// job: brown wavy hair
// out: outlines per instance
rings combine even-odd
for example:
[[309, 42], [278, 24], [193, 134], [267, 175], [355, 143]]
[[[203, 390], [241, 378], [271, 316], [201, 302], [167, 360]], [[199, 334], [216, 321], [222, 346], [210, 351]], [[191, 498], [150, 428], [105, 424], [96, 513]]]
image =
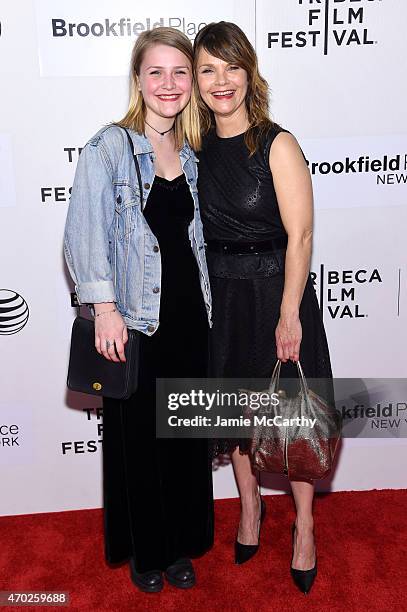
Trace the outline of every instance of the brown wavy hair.
[[[230, 64], [237, 65], [246, 71], [248, 79], [248, 88], [245, 101], [248, 117], [249, 127], [245, 135], [245, 142], [251, 155], [255, 152], [260, 139], [270, 128], [273, 124], [269, 114], [269, 89], [267, 81], [260, 75], [256, 52], [245, 34], [236, 24], [224, 21], [216, 23], [210, 23], [197, 33], [194, 44], [194, 69], [195, 79], [194, 88], [198, 106], [201, 129], [201, 134], [205, 135], [215, 124], [214, 114], [206, 105], [200, 95], [197, 83], [197, 62], [200, 49], [204, 49], [210, 54]], [[197, 150], [201, 149], [201, 140], [197, 144]]]
[[[189, 60], [193, 67], [193, 49], [190, 41], [185, 34], [174, 28], [166, 27], [158, 27], [151, 30], [145, 31], [140, 34], [135, 43], [132, 51], [130, 67], [130, 99], [127, 114], [115, 124], [132, 129], [141, 134], [145, 134], [145, 119], [146, 109], [143, 97], [138, 87], [138, 78], [142, 61], [147, 50], [152, 47], [160, 44], [175, 48], [183, 53]], [[190, 101], [182, 111], [177, 115], [174, 126], [176, 147], [181, 150], [186, 138], [194, 147], [200, 138], [200, 130], [195, 93], [193, 88]]]

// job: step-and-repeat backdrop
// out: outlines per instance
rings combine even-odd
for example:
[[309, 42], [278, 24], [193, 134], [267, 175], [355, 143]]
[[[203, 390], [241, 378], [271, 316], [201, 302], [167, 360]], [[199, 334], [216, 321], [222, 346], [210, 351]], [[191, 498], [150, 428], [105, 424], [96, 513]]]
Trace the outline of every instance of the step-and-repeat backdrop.
[[[256, 47], [262, 72], [270, 84], [273, 118], [296, 135], [310, 164], [315, 194], [315, 239], [312, 270], [328, 336], [336, 377], [406, 377], [407, 267], [405, 244], [407, 199], [406, 82], [403, 69], [407, 48], [407, 3], [403, 0], [210, 0], [139, 1], [135, 0], [20, 0], [3, 0], [0, 13], [0, 170], [0, 340], [1, 352], [0, 425], [1, 515], [95, 507], [101, 506], [101, 444], [104, 422], [99, 400], [67, 393], [65, 385], [71, 323], [76, 313], [71, 302], [72, 287], [63, 263], [62, 236], [75, 167], [82, 146], [101, 126], [124, 115], [127, 106], [129, 57], [135, 39], [143, 30], [167, 24], [184, 32], [192, 39], [206, 23], [223, 19], [239, 23]], [[335, 474], [318, 488], [336, 490], [405, 487], [407, 446], [399, 421], [378, 406], [370, 414], [382, 436], [344, 440]], [[214, 465], [215, 497], [236, 496], [232, 468], [227, 461]], [[283, 478], [263, 482], [273, 493], [287, 490]], [[402, 406], [402, 399], [389, 394], [387, 405]], [[347, 418], [360, 418], [355, 410], [347, 413]]]

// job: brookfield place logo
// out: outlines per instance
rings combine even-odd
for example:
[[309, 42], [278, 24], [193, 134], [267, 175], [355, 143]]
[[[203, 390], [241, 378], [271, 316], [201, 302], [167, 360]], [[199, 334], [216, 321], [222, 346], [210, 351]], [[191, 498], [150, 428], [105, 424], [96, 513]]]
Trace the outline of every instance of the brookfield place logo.
[[310, 171], [313, 176], [339, 175], [374, 175], [376, 184], [379, 185], [407, 184], [407, 153], [400, 153], [395, 155], [390, 155], [386, 154], [372, 159], [369, 155], [363, 155], [348, 157], [331, 161], [307, 161]]
[[383, 438], [390, 437], [406, 438], [407, 434], [407, 407], [406, 398], [402, 396], [399, 401], [395, 400], [391, 401], [384, 401], [370, 404], [360, 403], [350, 398], [345, 404], [340, 407], [343, 425], [343, 433], [344, 437], [379, 437]]
[[267, 45], [269, 49], [277, 46], [285, 49], [292, 48], [314, 47], [319, 49], [327, 56], [331, 47], [352, 47], [356, 46], [363, 47], [378, 43], [371, 35], [367, 23], [370, 8], [372, 4], [377, 4], [383, 0], [298, 0], [298, 10], [302, 11], [304, 16], [303, 27], [299, 30], [279, 30], [267, 33]]
[[140, 20], [122, 16], [117, 19], [103, 18], [99, 21], [90, 23], [82, 21], [78, 22], [71, 21], [61, 18], [51, 18], [52, 37], [57, 38], [79, 38], [88, 37], [95, 38], [108, 37], [113, 38], [136, 37], [144, 31], [164, 26], [171, 27], [180, 30], [190, 38], [193, 39], [196, 35], [206, 24], [205, 22], [191, 21], [184, 17], [161, 17], [154, 19], [150, 17]]
[[23, 297], [14, 291], [9, 289], [0, 289], [0, 335], [11, 335], [21, 331], [28, 321], [29, 315], [29, 309], [27, 304]]
[[19, 435], [20, 431], [19, 429], [19, 425], [15, 424], [1, 423], [0, 421], [0, 447], [2, 448], [20, 446], [20, 440]]

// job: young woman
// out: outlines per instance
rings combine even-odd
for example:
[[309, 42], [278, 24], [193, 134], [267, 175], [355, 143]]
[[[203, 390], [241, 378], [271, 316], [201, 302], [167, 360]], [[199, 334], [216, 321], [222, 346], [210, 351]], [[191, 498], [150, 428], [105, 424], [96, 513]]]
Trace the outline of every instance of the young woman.
[[[155, 377], [201, 377], [206, 375], [207, 332], [211, 317], [211, 300], [197, 193], [197, 160], [187, 141], [197, 133], [196, 110], [190, 101], [192, 84], [192, 46], [186, 36], [172, 28], [158, 28], [140, 35], [134, 47], [131, 60], [131, 98], [128, 112], [122, 121], [102, 129], [86, 144], [79, 159], [67, 218], [64, 244], [66, 260], [75, 284], [80, 303], [93, 304], [95, 316], [95, 347], [107, 360], [123, 360], [128, 327], [140, 331], [140, 360], [139, 383], [136, 393], [125, 401], [104, 398], [103, 474], [106, 560], [111, 563], [129, 560], [132, 580], [144, 592], [157, 592], [163, 588], [163, 574], [172, 585], [182, 588], [192, 587], [196, 579], [190, 557], [200, 556], [211, 546], [213, 539], [212, 475], [207, 440], [181, 440], [157, 439], [155, 428]], [[124, 128], [128, 129], [141, 172], [142, 198], [131, 148]]]
[[[278, 357], [282, 362], [281, 377], [297, 377], [295, 362], [300, 358], [306, 377], [328, 378], [332, 376], [327, 343], [316, 297], [309, 274], [312, 239], [313, 213], [312, 189], [309, 171], [297, 141], [290, 133], [271, 121], [268, 112], [268, 85], [259, 73], [255, 51], [242, 30], [232, 23], [221, 22], [208, 25], [199, 32], [194, 45], [194, 68], [200, 96], [199, 105], [204, 136], [199, 157], [199, 190], [213, 300], [214, 324], [211, 333], [210, 372], [215, 377], [269, 378]], [[218, 442], [215, 452], [230, 452], [241, 497], [241, 518], [235, 544], [235, 563], [246, 562], [257, 552], [260, 526], [266, 510], [251, 465], [242, 441], [224, 440]], [[291, 574], [301, 590], [308, 592], [316, 573], [316, 558], [313, 533], [312, 503], [314, 490], [312, 482], [296, 482], [291, 483], [297, 512]]]

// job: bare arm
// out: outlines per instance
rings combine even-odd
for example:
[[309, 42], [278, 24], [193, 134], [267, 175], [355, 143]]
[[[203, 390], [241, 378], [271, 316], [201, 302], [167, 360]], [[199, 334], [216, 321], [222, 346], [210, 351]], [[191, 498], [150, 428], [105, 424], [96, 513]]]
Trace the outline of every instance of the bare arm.
[[281, 133], [276, 137], [270, 151], [269, 161], [282, 220], [288, 235], [288, 241], [285, 264], [285, 277], [284, 288], [280, 311], [280, 319], [276, 330], [277, 356], [284, 361], [291, 359], [296, 362], [299, 358], [299, 353], [302, 331], [299, 316], [299, 309], [308, 275], [312, 248], [313, 204], [312, 185], [308, 168], [296, 139], [291, 134]]

